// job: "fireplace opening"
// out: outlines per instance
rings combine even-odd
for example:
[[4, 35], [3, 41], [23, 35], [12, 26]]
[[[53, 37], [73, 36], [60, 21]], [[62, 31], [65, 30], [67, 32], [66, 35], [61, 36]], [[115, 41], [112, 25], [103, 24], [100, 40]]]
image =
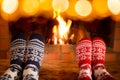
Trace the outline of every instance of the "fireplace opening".
[[[71, 18], [72, 23], [71, 23], [69, 31], [68, 38], [69, 39], [65, 40], [65, 44], [75, 44], [81, 39], [84, 37], [90, 37], [99, 36], [103, 38], [105, 40], [107, 47], [111, 47], [112, 49], [113, 45], [114, 29], [115, 22], [109, 17], [105, 18], [101, 20], [97, 20], [97, 19], [93, 21], [89, 22], [82, 21], [78, 20], [72, 20]], [[32, 32], [37, 32], [43, 35], [45, 39], [45, 44], [54, 44], [53, 34], [54, 36], [53, 29], [54, 25], [58, 25], [59, 23], [56, 19], [50, 18], [46, 18], [42, 16], [38, 16], [40, 17], [33, 17], [21, 18], [18, 20], [13, 22], [9, 22], [10, 31], [12, 36], [14, 36], [17, 32], [21, 31], [25, 33], [28, 37]], [[65, 19], [66, 22], [69, 19]], [[59, 42], [58, 43], [59, 45]]]

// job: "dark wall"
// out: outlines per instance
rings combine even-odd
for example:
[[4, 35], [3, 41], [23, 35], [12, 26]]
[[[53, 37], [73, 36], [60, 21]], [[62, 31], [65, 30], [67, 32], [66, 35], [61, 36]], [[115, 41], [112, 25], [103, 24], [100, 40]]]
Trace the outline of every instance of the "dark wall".
[[92, 22], [85, 23], [85, 26], [90, 33], [91, 33], [91, 37], [94, 38], [92, 37], [98, 36], [102, 38], [103, 38], [103, 39], [108, 47], [113, 47], [113, 43], [114, 33], [114, 29], [115, 23], [110, 17], [106, 17], [108, 18], [105, 18], [101, 20], [95, 20]]

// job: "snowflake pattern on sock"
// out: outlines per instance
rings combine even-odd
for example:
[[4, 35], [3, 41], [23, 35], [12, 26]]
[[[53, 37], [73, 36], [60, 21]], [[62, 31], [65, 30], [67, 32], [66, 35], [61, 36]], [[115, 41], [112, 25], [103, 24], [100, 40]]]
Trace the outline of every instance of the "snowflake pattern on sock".
[[33, 34], [30, 39], [30, 40], [27, 45], [26, 50], [25, 64], [26, 66], [23, 72], [23, 74], [24, 80], [38, 80], [39, 77], [38, 72], [39, 74], [39, 69], [41, 65], [43, 57], [44, 49], [44, 44], [42, 36], [41, 36], [38, 34]]
[[22, 73], [24, 59], [24, 55], [25, 51], [26, 41], [24, 35], [21, 33], [18, 34], [14, 37], [13, 38], [11, 41], [10, 46], [10, 66], [6, 71], [1, 77], [0, 80], [17, 80], [21, 77]]
[[91, 57], [92, 47], [92, 43], [90, 39], [89, 38], [85, 38], [81, 40], [80, 40], [77, 45], [76, 48], [76, 52], [78, 64], [80, 69], [79, 78], [81, 80], [85, 79], [84, 80], [86, 79], [89, 80], [92, 80], [91, 74], [92, 76], [91, 65]]
[[[44, 43], [41, 41], [37, 39], [33, 39], [29, 41], [31, 42], [28, 43], [27, 50], [26, 59], [26, 63], [29, 63], [29, 61], [34, 62], [32, 64], [37, 65], [37, 67], [41, 66], [41, 62], [43, 58], [44, 48]], [[34, 63], [35, 61], [35, 64]]]
[[[19, 62], [21, 63], [21, 62], [24, 62], [25, 46], [26, 46], [26, 40], [23, 39], [16, 39], [16, 40], [14, 40], [13, 42], [11, 42], [10, 47], [12, 47], [10, 48], [10, 59], [12, 63], [16, 63], [16, 64]], [[19, 61], [17, 62], [17, 61]]]
[[105, 68], [104, 61], [105, 63], [105, 57], [106, 45], [104, 41], [102, 40], [104, 39], [102, 39], [98, 37], [93, 39], [93, 44], [92, 57], [92, 61], [93, 65], [92, 63], [94, 75], [97, 80], [115, 80]]

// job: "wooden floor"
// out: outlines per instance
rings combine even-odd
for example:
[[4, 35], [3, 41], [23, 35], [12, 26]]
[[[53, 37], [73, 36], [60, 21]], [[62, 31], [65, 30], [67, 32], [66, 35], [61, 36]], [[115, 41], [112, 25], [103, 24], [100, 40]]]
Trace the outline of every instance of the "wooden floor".
[[[77, 63], [76, 61], [72, 61], [68, 60], [70, 61], [66, 60], [68, 61], [64, 60], [43, 60], [42, 65], [40, 71], [40, 75], [39, 73], [40, 77], [40, 80], [77, 80], [78, 75], [79, 71], [77, 64]], [[115, 62], [107, 62], [105, 63], [106, 67], [106, 69], [117, 79], [115, 80], [120, 80], [120, 62], [119, 62], [113, 61]], [[2, 75], [9, 66], [9, 60], [7, 59], [8, 60], [4, 59], [1, 59], [0, 62], [0, 76]]]

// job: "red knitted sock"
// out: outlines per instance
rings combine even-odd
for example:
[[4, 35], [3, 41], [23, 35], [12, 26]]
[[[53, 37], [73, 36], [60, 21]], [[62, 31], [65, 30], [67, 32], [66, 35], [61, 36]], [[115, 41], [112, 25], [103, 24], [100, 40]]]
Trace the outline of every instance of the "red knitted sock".
[[88, 38], [83, 38], [85, 39], [80, 40], [77, 45], [76, 47], [76, 51], [77, 59], [80, 70], [79, 76], [78, 79], [83, 80], [92, 80], [91, 73], [92, 75], [91, 68], [91, 57], [92, 47], [92, 43], [90, 39]]
[[93, 69], [94, 75], [97, 80], [115, 80], [105, 68], [104, 61], [105, 63], [105, 57], [106, 45], [104, 41], [102, 41], [104, 40], [99, 37], [97, 37], [93, 39], [93, 46], [92, 59]]

